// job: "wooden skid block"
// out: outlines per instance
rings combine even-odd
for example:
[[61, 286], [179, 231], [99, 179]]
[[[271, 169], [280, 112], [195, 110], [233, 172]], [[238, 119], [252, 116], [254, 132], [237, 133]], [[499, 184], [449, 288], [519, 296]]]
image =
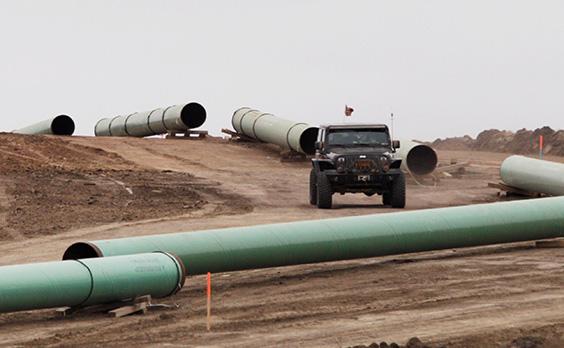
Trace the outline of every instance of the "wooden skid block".
[[564, 248], [564, 239], [559, 239], [557, 240], [552, 240], [540, 241], [536, 241], [535, 246], [535, 247], [540, 248]]
[[488, 187], [492, 188], [496, 188], [509, 194], [513, 194], [521, 196], [532, 197], [540, 197], [543, 195], [542, 194], [535, 192], [531, 192], [523, 190], [503, 184], [504, 183], [490, 183], [492, 182], [488, 183]]
[[193, 139], [202, 139], [207, 137], [208, 133], [208, 131], [204, 130], [191, 130], [183, 133], [174, 132], [170, 132], [166, 135], [166, 139], [180, 139], [184, 138]]
[[131, 305], [123, 306], [119, 308], [109, 311], [108, 314], [113, 317], [118, 318], [132, 314], [140, 312], [142, 312], [144, 315], [147, 311], [148, 303], [146, 302], [140, 302], [142, 303], [138, 303]]
[[221, 131], [223, 133], [230, 135], [232, 140], [236, 140], [248, 142], [254, 142], [258, 143], [261, 142], [257, 140], [249, 137], [243, 134], [241, 134], [231, 130], [223, 128]]

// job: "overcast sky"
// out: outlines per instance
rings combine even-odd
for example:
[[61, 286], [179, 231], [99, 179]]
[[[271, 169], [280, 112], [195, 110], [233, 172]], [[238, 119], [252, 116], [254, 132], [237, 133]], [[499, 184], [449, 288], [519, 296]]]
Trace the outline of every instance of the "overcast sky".
[[172, 1], [0, 0], [0, 94], [2, 102], [1, 130], [9, 131], [61, 113], [69, 114], [75, 119], [78, 134], [91, 135], [96, 121], [100, 118], [192, 101], [201, 102], [208, 111], [207, 129], [218, 135], [222, 127], [229, 127], [232, 113], [238, 107], [249, 106], [284, 117], [316, 124], [342, 121], [344, 105], [348, 104], [356, 108], [350, 122], [389, 122], [389, 112], [395, 113], [396, 136], [429, 140], [439, 137], [469, 134], [473, 136], [487, 128], [515, 129], [548, 126], [564, 129], [564, 1], [425, 0], [417, 1], [264, 1]]

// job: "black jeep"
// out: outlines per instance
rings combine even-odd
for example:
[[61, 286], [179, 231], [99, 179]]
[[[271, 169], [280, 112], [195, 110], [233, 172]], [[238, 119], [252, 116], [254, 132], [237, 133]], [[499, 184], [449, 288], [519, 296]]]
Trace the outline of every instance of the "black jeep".
[[332, 194], [337, 192], [341, 194], [348, 192], [356, 193], [361, 192], [369, 196], [376, 194], [383, 196], [383, 203], [394, 208], [404, 208], [406, 192], [404, 175], [400, 168], [401, 160], [391, 155], [400, 147], [399, 141], [391, 141], [387, 125], [330, 125], [320, 127], [318, 139], [315, 144], [316, 154], [312, 161], [313, 167], [310, 174], [310, 203], [320, 208], [329, 209], [332, 205]]

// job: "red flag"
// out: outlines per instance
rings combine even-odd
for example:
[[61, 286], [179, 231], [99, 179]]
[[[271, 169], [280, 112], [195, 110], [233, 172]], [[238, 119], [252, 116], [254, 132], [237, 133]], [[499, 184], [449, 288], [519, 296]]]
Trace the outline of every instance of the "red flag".
[[352, 112], [355, 110], [347, 105], [345, 105], [345, 116], [349, 117], [352, 116]]

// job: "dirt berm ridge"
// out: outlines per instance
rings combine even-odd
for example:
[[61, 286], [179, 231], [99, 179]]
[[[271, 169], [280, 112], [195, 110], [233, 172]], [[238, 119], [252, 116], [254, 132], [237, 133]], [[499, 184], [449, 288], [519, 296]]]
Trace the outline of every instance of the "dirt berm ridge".
[[514, 133], [513, 131], [492, 129], [483, 131], [474, 139], [467, 135], [460, 137], [456, 137], [441, 139], [437, 139], [430, 144], [435, 148], [441, 150], [473, 150], [495, 152], [501, 152], [521, 154], [531, 154], [539, 152], [539, 138], [541, 134], [544, 138], [544, 153], [559, 156], [564, 156], [564, 130], [560, 130], [556, 131], [546, 125], [544, 127], [533, 130], [521, 129]]

